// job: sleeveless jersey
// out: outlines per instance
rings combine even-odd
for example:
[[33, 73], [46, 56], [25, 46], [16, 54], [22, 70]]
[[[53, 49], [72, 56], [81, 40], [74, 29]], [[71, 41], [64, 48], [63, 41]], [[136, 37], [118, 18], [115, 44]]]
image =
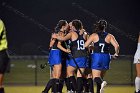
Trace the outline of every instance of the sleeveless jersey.
[[54, 45], [53, 44], [52, 49], [58, 49], [57, 44], [58, 44], [58, 40], [56, 38]]
[[79, 35], [79, 31], [76, 31], [76, 32], [78, 36], [77, 40], [73, 41], [71, 41], [70, 47], [72, 55], [74, 55], [72, 56], [76, 58], [79, 57], [83, 57], [87, 56], [87, 52], [84, 46], [85, 43], [85, 39], [83, 38], [83, 34], [81, 35]]
[[107, 32], [100, 32], [102, 33], [97, 33], [99, 37], [99, 41], [94, 43], [94, 53], [109, 53], [110, 45], [109, 43], [105, 42], [105, 39], [108, 34]]

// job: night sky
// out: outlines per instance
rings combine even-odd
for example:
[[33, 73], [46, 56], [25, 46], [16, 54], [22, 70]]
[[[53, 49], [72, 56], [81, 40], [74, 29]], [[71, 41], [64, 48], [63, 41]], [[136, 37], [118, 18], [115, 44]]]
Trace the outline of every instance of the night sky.
[[46, 50], [48, 51], [49, 42], [51, 33], [59, 20], [64, 19], [68, 21], [69, 22], [74, 19], [80, 19], [83, 23], [85, 30], [92, 34], [93, 28], [94, 30], [93, 25], [97, 20], [101, 19], [105, 19], [108, 23], [108, 27], [106, 31], [114, 35], [119, 43], [120, 45], [120, 54], [133, 55], [135, 53], [137, 45], [137, 40], [140, 27], [140, 11], [139, 0], [1, 0], [0, 3], [0, 16], [3, 21], [4, 21], [7, 31], [7, 36], [9, 44], [9, 49], [12, 53], [10, 54], [23, 55], [39, 55], [44, 54], [37, 48], [41, 47]]

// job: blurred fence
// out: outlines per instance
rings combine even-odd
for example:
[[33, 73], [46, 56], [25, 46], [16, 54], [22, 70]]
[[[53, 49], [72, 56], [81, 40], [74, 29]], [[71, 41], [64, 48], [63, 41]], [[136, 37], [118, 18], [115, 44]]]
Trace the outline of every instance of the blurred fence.
[[[48, 57], [46, 56], [11, 56], [10, 72], [6, 73], [5, 76], [5, 85], [43, 85], [47, 83], [47, 82], [50, 78], [50, 70], [49, 65], [45, 66], [47, 67], [43, 69], [40, 68], [40, 65], [45, 63], [46, 62], [47, 62]], [[112, 60], [110, 70], [109, 69], [104, 79], [109, 83], [107, 84], [120, 85], [133, 85], [135, 77], [135, 65], [133, 65], [133, 56], [123, 55], [121, 55], [118, 59], [114, 60]]]

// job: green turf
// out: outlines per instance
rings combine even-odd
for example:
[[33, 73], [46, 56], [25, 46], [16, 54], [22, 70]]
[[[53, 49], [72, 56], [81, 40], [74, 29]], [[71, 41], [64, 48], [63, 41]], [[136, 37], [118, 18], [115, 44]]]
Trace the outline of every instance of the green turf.
[[[12, 59], [11, 64], [14, 65], [11, 69], [10, 73], [7, 73], [5, 76], [5, 82], [4, 82], [6, 85], [11, 84], [30, 84], [34, 85], [36, 81], [37, 84], [44, 84], [49, 80], [50, 76], [49, 75], [50, 71], [49, 73], [50, 69], [49, 71], [49, 64], [44, 70], [40, 69], [40, 64], [47, 62], [47, 60], [33, 60], [33, 59], [31, 60], [27, 59], [29, 60], [22, 59], [24, 60], [13, 60]], [[129, 84], [134, 82], [135, 74], [134, 66], [131, 62], [130, 58], [126, 58], [128, 57], [124, 58], [119, 59], [121, 58], [117, 59], [119, 60], [114, 60], [112, 61], [110, 70], [108, 71], [104, 79], [110, 84]], [[28, 67], [36, 64], [34, 63], [37, 62], [37, 72], [35, 75], [35, 68]], [[133, 70], [131, 73], [131, 66], [133, 66]], [[133, 73], [133, 78], [131, 78], [131, 74]]]
[[[6, 86], [5, 89], [6, 93], [41, 93], [41, 91], [45, 88], [42, 86], [16, 86], [18, 87], [14, 86]], [[105, 93], [134, 93], [134, 87], [128, 86], [109, 86], [105, 87]], [[63, 89], [63, 93], [67, 93], [66, 90], [65, 86]]]
[[[135, 74], [135, 68], [133, 64], [131, 63], [130, 59], [124, 59], [126, 60], [122, 59], [117, 59], [119, 60], [113, 60], [110, 66], [110, 70], [108, 70], [108, 72], [106, 74], [104, 79], [108, 81], [108, 83], [120, 84], [124, 84], [133, 83], [134, 82]], [[131, 65], [133, 68], [131, 73]]]
[[43, 64], [44, 63], [44, 59], [43, 61], [41, 60], [37, 61], [37, 74], [35, 71], [36, 69], [31, 67], [32, 66], [36, 65], [35, 64], [34, 60], [15, 60], [17, 61], [12, 61], [11, 64], [14, 64], [14, 67], [11, 67], [11, 69], [10, 73], [6, 73], [5, 76], [5, 83], [8, 84], [6, 83], [10, 83], [14, 84], [12, 83], [19, 84], [27, 84], [31, 83], [29, 84], [34, 84], [37, 78], [37, 83], [47, 82], [47, 79], [48, 81], [50, 77], [49, 76], [49, 67], [48, 65], [45, 69], [41, 70], [43, 69], [40, 69], [40, 64]]

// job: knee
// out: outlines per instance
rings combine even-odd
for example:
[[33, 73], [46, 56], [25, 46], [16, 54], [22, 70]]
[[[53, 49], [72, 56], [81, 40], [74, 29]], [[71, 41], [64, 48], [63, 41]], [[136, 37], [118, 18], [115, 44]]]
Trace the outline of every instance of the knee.
[[138, 70], [137, 73], [137, 77], [140, 77], [140, 72]]
[[74, 75], [74, 72], [72, 71], [68, 71], [67, 73], [69, 77]]
[[136, 76], [140, 78], [140, 74], [136, 74], [138, 75]]
[[82, 77], [81, 73], [77, 73], [77, 77]]
[[93, 74], [95, 75], [92, 75], [93, 79], [97, 77], [101, 77], [101, 76], [97, 74]]
[[61, 74], [61, 72], [56, 72], [53, 74], [53, 78], [60, 78]]

